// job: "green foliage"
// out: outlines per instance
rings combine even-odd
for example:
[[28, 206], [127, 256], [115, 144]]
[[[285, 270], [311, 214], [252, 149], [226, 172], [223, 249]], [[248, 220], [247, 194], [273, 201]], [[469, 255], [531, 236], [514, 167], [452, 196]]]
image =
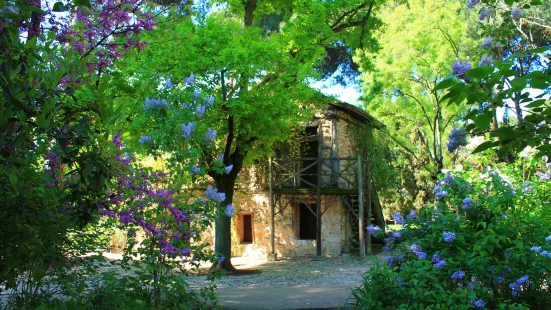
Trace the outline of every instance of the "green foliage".
[[[447, 192], [446, 197], [427, 207], [420, 213], [410, 214], [398, 236], [392, 232], [387, 233], [390, 250], [386, 265], [379, 265], [366, 273], [363, 285], [353, 292], [356, 307], [363, 309], [475, 309], [475, 301], [482, 300], [488, 309], [543, 309], [551, 302], [550, 281], [551, 241], [551, 229], [548, 224], [551, 220], [551, 211], [546, 204], [550, 197], [547, 183], [532, 177], [531, 184], [523, 184], [522, 170], [517, 166], [502, 166], [502, 170], [488, 169], [481, 173], [476, 170], [458, 173], [453, 177], [449, 175], [435, 188], [435, 192]], [[540, 169], [549, 169], [539, 160], [531, 163]], [[515, 286], [523, 276], [528, 276], [528, 281]], [[447, 232], [456, 234], [451, 240], [446, 237]], [[458, 271], [464, 271], [464, 276], [453, 275]], [[473, 199], [470, 204], [466, 198]], [[385, 233], [375, 232], [380, 236]]]
[[[471, 36], [487, 37], [487, 42], [478, 52], [491, 59], [490, 63], [483, 63], [467, 72], [465, 78], [451, 78], [440, 82], [434, 89], [445, 89], [446, 93], [442, 100], [453, 106], [466, 106], [465, 122], [470, 124], [466, 128], [474, 135], [486, 136], [487, 141], [474, 151], [479, 152], [494, 148], [501, 159], [512, 153], [518, 153], [528, 146], [536, 149], [542, 154], [551, 154], [548, 137], [551, 133], [548, 123], [551, 114], [548, 92], [551, 86], [551, 75], [549, 71], [549, 51], [550, 43], [548, 30], [551, 20], [549, 13], [549, 3], [508, 1], [502, 2], [483, 1], [476, 9], [483, 7], [489, 12], [490, 17], [481, 22], [470, 22]], [[496, 114], [501, 109], [515, 111], [516, 123], [497, 125]], [[513, 19], [512, 13], [516, 10], [522, 16]]]
[[[407, 3], [388, 3], [379, 16], [385, 24], [373, 35], [381, 47], [378, 51], [365, 53], [363, 58], [359, 57], [364, 79], [364, 98], [367, 110], [387, 125], [382, 131], [387, 137], [389, 151], [387, 157], [398, 174], [397, 182], [392, 189], [382, 194], [382, 202], [386, 210], [408, 210], [419, 208], [429, 200], [430, 190], [437, 176], [450, 160], [451, 156], [446, 151], [446, 138], [461, 113], [461, 106], [446, 106], [441, 99], [443, 92], [433, 87], [451, 72], [451, 63], [458, 58], [468, 59], [474, 56], [470, 49], [475, 42], [463, 35], [468, 27], [464, 19], [463, 1], [411, 1]], [[375, 69], [361, 63], [364, 58], [372, 59]]]

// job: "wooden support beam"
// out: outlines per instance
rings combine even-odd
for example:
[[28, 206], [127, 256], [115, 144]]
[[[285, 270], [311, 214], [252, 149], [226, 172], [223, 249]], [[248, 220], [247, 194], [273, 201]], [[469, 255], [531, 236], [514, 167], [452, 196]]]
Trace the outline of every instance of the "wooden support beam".
[[317, 210], [317, 222], [316, 245], [316, 256], [321, 257], [322, 253], [321, 240], [322, 217], [321, 198], [321, 181], [322, 183], [321, 174], [321, 167], [322, 147], [323, 143], [322, 134], [322, 129], [321, 122], [319, 122], [318, 127], [318, 151], [317, 174], [316, 194]]
[[275, 205], [273, 191], [272, 187], [273, 183], [272, 172], [272, 159], [270, 156], [269, 161], [269, 193], [270, 197], [271, 217], [271, 259], [275, 261], [277, 259], [275, 249]]
[[350, 211], [347, 207], [345, 210], [345, 224], [344, 222], [345, 228], [345, 239], [344, 252], [346, 253], [350, 253]]
[[357, 160], [357, 173], [358, 191], [358, 195], [359, 211], [358, 215], [359, 221], [359, 235], [360, 257], [365, 259], [365, 236], [364, 231], [365, 233], [364, 220], [364, 198], [363, 177], [363, 173], [361, 157], [362, 156], [358, 155]]
[[[372, 181], [370, 176], [371, 176], [370, 168], [368, 159], [366, 158], [365, 166], [366, 174], [365, 173], [367, 184], [367, 189], [368, 189], [366, 194], [367, 196], [367, 209], [366, 207], [367, 213], [367, 226], [371, 226], [372, 209], [371, 196], [371, 192], [369, 189]], [[370, 234], [368, 234], [367, 237], [367, 255], [371, 255], [372, 253], [372, 239]]]

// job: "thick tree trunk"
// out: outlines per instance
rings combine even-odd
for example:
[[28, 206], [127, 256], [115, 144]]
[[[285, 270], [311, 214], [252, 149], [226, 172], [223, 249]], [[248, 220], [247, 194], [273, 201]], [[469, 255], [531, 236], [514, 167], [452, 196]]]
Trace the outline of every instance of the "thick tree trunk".
[[242, 152], [240, 147], [238, 146], [230, 156], [225, 156], [223, 161], [226, 166], [232, 164], [233, 168], [229, 174], [210, 175], [215, 179], [216, 186], [219, 191], [225, 193], [226, 198], [220, 207], [221, 209], [215, 220], [215, 253], [224, 257], [224, 260], [216, 265], [215, 267], [224, 269], [228, 271], [236, 270], [231, 263], [231, 217], [228, 216], [223, 212], [227, 205], [233, 203], [234, 190], [237, 177], [243, 166], [243, 162], [246, 156], [246, 152]]

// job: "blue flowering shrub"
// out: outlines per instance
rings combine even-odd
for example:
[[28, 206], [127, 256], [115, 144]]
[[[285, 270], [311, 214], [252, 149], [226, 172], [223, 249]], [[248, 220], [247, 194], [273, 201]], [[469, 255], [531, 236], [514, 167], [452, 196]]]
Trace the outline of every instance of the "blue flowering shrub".
[[[496, 169], [487, 169], [483, 172], [462, 172], [455, 175], [448, 174], [434, 188], [436, 202], [428, 205], [420, 212], [413, 211], [405, 217], [396, 213], [394, 219], [404, 227], [397, 233], [393, 231], [385, 232], [377, 227], [368, 227], [368, 231], [378, 237], [385, 237], [387, 254], [386, 263], [382, 263], [367, 272], [362, 285], [353, 291], [355, 308], [363, 309], [549, 309], [551, 302], [551, 224], [550, 182], [535, 175], [530, 183], [524, 183], [519, 172], [516, 181], [513, 173], [508, 176]], [[503, 170], [519, 171], [505, 166]]]

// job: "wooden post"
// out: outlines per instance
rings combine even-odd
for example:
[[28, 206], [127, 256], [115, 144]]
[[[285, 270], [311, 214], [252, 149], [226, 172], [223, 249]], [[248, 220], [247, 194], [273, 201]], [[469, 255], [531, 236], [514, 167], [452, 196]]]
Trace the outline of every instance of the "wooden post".
[[357, 160], [357, 179], [358, 195], [359, 211], [358, 215], [359, 221], [359, 235], [360, 257], [365, 259], [365, 236], [364, 231], [365, 233], [364, 220], [364, 204], [363, 173], [361, 157], [362, 156], [358, 155]]
[[[372, 214], [371, 205], [372, 207], [371, 198], [371, 183], [372, 181], [370, 177], [371, 175], [368, 158], [367, 160], [366, 158], [365, 168], [366, 166], [366, 172], [367, 190], [367, 209], [366, 207], [367, 213], [367, 226], [370, 226], [372, 224], [371, 219]], [[366, 254], [371, 255], [372, 253], [372, 239], [370, 234], [367, 234], [367, 245]]]
[[321, 173], [321, 168], [322, 164], [321, 160], [322, 156], [322, 143], [323, 145], [321, 121], [318, 124], [318, 147], [317, 170], [317, 179], [316, 190], [317, 196], [316, 194], [317, 208], [316, 212], [317, 218], [317, 222], [316, 245], [316, 256], [321, 257], [322, 253], [321, 240], [321, 232], [322, 224], [321, 217], [322, 219], [321, 198], [321, 180], [322, 182]]
[[347, 208], [346, 207], [345, 214], [345, 239], [344, 252], [346, 253], [350, 253], [350, 210]]
[[270, 259], [275, 261], [277, 259], [275, 251], [275, 206], [273, 192], [273, 188], [272, 167], [272, 159], [270, 156], [269, 161], [269, 193], [270, 197], [271, 217], [271, 255]]

